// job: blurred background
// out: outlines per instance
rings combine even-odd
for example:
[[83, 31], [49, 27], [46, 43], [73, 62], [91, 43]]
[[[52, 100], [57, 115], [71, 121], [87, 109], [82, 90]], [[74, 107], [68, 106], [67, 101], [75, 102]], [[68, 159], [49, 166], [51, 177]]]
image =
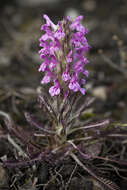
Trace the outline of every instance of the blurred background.
[[[56, 0], [0, 0], [0, 110], [8, 112], [15, 116], [21, 116], [22, 112], [27, 109], [28, 110], [35, 111], [38, 107], [35, 106], [37, 90], [40, 85], [40, 81], [42, 77], [38, 70], [40, 63], [38, 52], [39, 48], [39, 39], [41, 36], [40, 28], [43, 23], [42, 14], [47, 14], [55, 23], [64, 16], [69, 15], [73, 18], [77, 17], [79, 15], [84, 15], [84, 25], [88, 28], [89, 32], [87, 36], [88, 41], [91, 46], [91, 50], [88, 55], [90, 62], [88, 66], [90, 73], [86, 86], [88, 95], [97, 97], [94, 105], [90, 112], [96, 114], [100, 119], [100, 116], [105, 117], [112, 117], [114, 120], [127, 121], [127, 0]], [[20, 117], [16, 117], [17, 121]]]

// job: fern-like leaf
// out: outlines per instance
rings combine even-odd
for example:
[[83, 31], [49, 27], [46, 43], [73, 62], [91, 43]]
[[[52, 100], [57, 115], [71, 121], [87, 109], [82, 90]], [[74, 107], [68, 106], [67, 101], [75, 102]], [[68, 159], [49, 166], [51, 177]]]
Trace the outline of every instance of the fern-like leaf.
[[105, 179], [96, 175], [95, 172], [94, 172], [82, 163], [75, 154], [71, 153], [71, 157], [75, 160], [77, 164], [83, 168], [83, 169], [89, 173], [89, 175], [91, 175], [98, 183], [104, 190], [120, 190], [120, 189], [116, 184], [111, 181], [107, 179]]
[[[105, 190], [120, 190], [120, 189], [115, 183], [108, 179], [100, 177], [98, 177], [100, 180], [98, 183], [100, 187], [104, 189]], [[101, 181], [101, 182], [100, 183], [100, 181]]]

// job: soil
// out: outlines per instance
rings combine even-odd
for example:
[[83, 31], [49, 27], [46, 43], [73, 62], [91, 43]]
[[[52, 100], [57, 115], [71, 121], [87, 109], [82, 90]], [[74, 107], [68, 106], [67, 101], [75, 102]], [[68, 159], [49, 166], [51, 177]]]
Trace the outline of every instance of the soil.
[[[20, 126], [24, 129], [29, 132], [31, 129], [24, 117], [24, 112], [27, 111], [40, 117], [42, 122], [45, 124], [47, 117], [41, 113], [37, 100], [37, 96], [40, 86], [41, 74], [37, 72], [41, 62], [38, 55], [39, 45], [39, 39], [41, 35], [40, 29], [42, 22], [42, 14], [45, 13], [51, 17], [56, 22], [68, 13], [74, 16], [77, 14], [84, 14], [84, 25], [89, 29], [88, 39], [91, 49], [88, 55], [90, 62], [88, 67], [90, 74], [86, 85], [87, 91], [87, 95], [91, 97], [97, 97], [92, 106], [88, 111], [87, 117], [94, 116], [98, 119], [102, 119], [106, 117], [111, 118], [113, 121], [127, 124], [127, 44], [127, 0], [107, 0], [106, 2], [101, 0], [74, 0], [69, 2], [65, 0], [53, 1], [38, 1], [34, 4], [32, 0], [22, 1], [14, 0], [10, 2], [9, 0], [4, 1], [2, 0], [0, 2], [0, 111], [10, 114], [16, 124]], [[27, 166], [21, 167], [8, 168], [3, 165], [4, 160], [15, 160], [16, 151], [12, 144], [10, 144], [5, 133], [6, 126], [0, 114], [0, 190], [6, 189], [11, 190], [39, 190], [43, 189], [48, 190], [75, 190], [79, 189], [84, 190], [97, 190], [101, 189], [95, 180], [90, 177], [83, 169], [76, 164], [72, 158], [68, 157], [58, 163], [51, 164], [43, 160]], [[126, 139], [120, 140], [116, 138], [114, 141], [109, 141], [105, 142], [110, 149], [106, 156], [117, 155], [118, 158], [126, 162], [127, 156], [126, 150], [127, 146]], [[116, 168], [103, 174], [119, 186], [121, 190], [127, 190], [127, 167], [121, 166], [119, 173]], [[94, 170], [100, 164], [104, 164], [95, 159], [91, 162]], [[11, 133], [10, 135], [19, 145], [24, 146], [17, 137], [16, 139]], [[102, 150], [97, 155], [101, 155], [105, 145], [103, 144]], [[81, 119], [85, 119], [83, 115]]]

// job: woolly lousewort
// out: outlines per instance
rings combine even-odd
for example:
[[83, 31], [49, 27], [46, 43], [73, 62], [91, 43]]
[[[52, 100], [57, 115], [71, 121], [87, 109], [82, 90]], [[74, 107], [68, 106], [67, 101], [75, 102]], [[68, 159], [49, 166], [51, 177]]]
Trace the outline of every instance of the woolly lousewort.
[[85, 83], [85, 78], [88, 77], [88, 72], [85, 68], [85, 66], [88, 62], [87, 58], [85, 57], [85, 53], [89, 50], [89, 46], [87, 42], [87, 40], [85, 36], [88, 32], [88, 31], [80, 22], [82, 21], [83, 17], [84, 16], [79, 16], [72, 22], [70, 17], [65, 18], [61, 21], [60, 22], [59, 20], [57, 25], [54, 24], [47, 15], [43, 15], [43, 17], [46, 21], [46, 24], [42, 25], [41, 29], [44, 33], [40, 39], [40, 46], [41, 48], [39, 52], [42, 63], [39, 69], [39, 73], [41, 71], [45, 73], [45, 74], [42, 80], [41, 79], [41, 84], [50, 83], [53, 85], [49, 88], [49, 92], [51, 96], [60, 95], [58, 94], [63, 93], [64, 95], [68, 94], [70, 90], [74, 92], [80, 91], [83, 95], [85, 94], [85, 90], [83, 87]]
[[[119, 190], [118, 186], [111, 181], [97, 175], [95, 171], [99, 174], [108, 174], [104, 167], [102, 172], [100, 167], [97, 168], [99, 161], [104, 165], [108, 162], [114, 168], [111, 164], [113, 162], [118, 165], [127, 165], [125, 161], [118, 160], [115, 159], [116, 155], [111, 155], [104, 157], [105, 153], [103, 150], [103, 144], [107, 151], [110, 147], [110, 142], [102, 144], [109, 139], [113, 141], [116, 137], [118, 142], [118, 138], [121, 139], [126, 137], [125, 130], [117, 129], [117, 126], [113, 124], [109, 126], [111, 120], [107, 119], [95, 122], [96, 118], [94, 118], [94, 123], [90, 117], [90, 124], [85, 116], [85, 121], [81, 119], [81, 115], [87, 113], [87, 109], [95, 99], [84, 96], [85, 92], [84, 86], [86, 81], [85, 78], [88, 77], [88, 71], [84, 68], [88, 61], [84, 54], [89, 50], [89, 46], [85, 37], [88, 31], [80, 23], [83, 18], [82, 16], [77, 17], [73, 23], [69, 17], [65, 18], [56, 25], [51, 21], [47, 15], [43, 15], [44, 19], [46, 20], [46, 24], [42, 25], [43, 34], [40, 40], [40, 45], [42, 48], [39, 53], [43, 62], [38, 71], [46, 73], [41, 82], [43, 84], [50, 83], [49, 94], [47, 94], [47, 88], [44, 90], [40, 90], [38, 99], [40, 106], [47, 116], [45, 121], [45, 116], [41, 119], [45, 122], [41, 124], [37, 117], [32, 114], [25, 112], [26, 119], [31, 126], [29, 130], [22, 129], [20, 126], [16, 125], [8, 114], [0, 111], [0, 115], [5, 116], [5, 123], [7, 127], [7, 131], [5, 131], [3, 136], [22, 154], [18, 154], [14, 151], [14, 157], [17, 159], [13, 161], [5, 161], [3, 166], [12, 167], [20, 167], [34, 164], [36, 169], [44, 161], [45, 161], [57, 167], [56, 164], [61, 162], [65, 158], [70, 157], [81, 167], [97, 181], [103, 189], [115, 190]], [[24, 143], [23, 150], [18, 146], [8, 133], [9, 132], [21, 140], [21, 147]], [[5, 126], [0, 129], [5, 130]], [[56, 98], [52, 98], [51, 96], [56, 96]], [[96, 167], [96, 171], [92, 169]], [[34, 185], [39, 185], [38, 182]], [[102, 156], [98, 155], [102, 153]], [[114, 159], [110, 158], [114, 156]]]

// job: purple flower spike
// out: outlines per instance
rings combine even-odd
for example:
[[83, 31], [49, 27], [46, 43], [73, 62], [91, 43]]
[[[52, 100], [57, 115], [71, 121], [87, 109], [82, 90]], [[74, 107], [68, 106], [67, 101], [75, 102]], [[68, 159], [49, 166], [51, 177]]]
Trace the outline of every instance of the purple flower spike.
[[[45, 74], [41, 82], [42, 86], [44, 84], [50, 83], [51, 87], [49, 88], [49, 92], [51, 96], [59, 95], [61, 92], [66, 98], [66, 92], [68, 95], [70, 91], [77, 92], [81, 92], [84, 96], [85, 92], [85, 89], [83, 88], [86, 82], [85, 78], [88, 77], [88, 72], [85, 68], [85, 66], [88, 62], [87, 58], [85, 56], [86, 52], [88, 51], [90, 46], [88, 45], [87, 40], [85, 35], [87, 34], [87, 30], [81, 23], [82, 19], [83, 21], [83, 16], [79, 16], [72, 22], [70, 17], [65, 18], [61, 21], [60, 22], [59, 20], [57, 25], [54, 24], [47, 15], [43, 15], [43, 19], [44, 18], [46, 22], [41, 28], [42, 29], [44, 33], [40, 39], [40, 44], [41, 50], [39, 51], [40, 57], [41, 58], [43, 62], [40, 67], [38, 71], [40, 72], [44, 72]], [[82, 76], [86, 76], [83, 79]], [[61, 89], [62, 86], [62, 91]]]

